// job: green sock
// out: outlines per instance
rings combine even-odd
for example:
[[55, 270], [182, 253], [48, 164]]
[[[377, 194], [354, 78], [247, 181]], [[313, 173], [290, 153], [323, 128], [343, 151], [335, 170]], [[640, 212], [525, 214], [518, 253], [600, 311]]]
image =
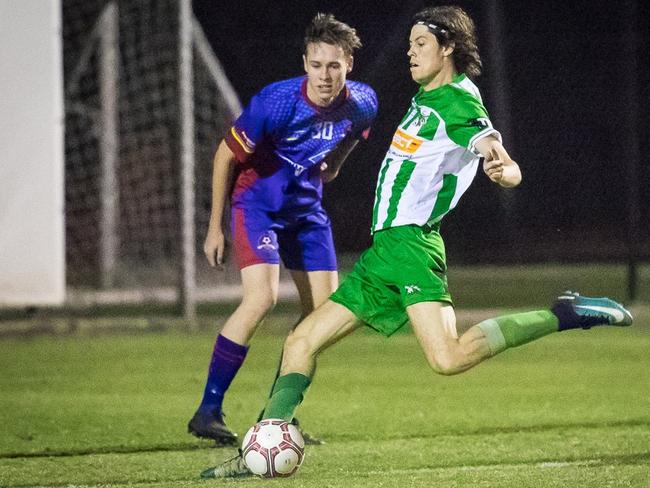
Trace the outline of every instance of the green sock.
[[272, 393], [264, 410], [263, 419], [282, 419], [289, 422], [293, 419], [295, 410], [302, 401], [306, 390], [310, 384], [311, 378], [299, 373], [289, 373], [278, 378]]
[[522, 345], [542, 337], [558, 330], [558, 319], [551, 311], [545, 310], [508, 315], [487, 320], [476, 325], [485, 333], [492, 356], [506, 349]]

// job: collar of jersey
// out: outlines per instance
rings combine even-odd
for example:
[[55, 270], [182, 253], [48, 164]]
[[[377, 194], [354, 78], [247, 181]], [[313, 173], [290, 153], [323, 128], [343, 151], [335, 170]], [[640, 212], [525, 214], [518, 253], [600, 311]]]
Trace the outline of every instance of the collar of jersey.
[[417, 101], [422, 99], [426, 99], [437, 96], [438, 94], [447, 90], [451, 86], [459, 83], [467, 77], [464, 73], [458, 73], [453, 77], [451, 82], [440, 86], [432, 90], [425, 91], [423, 87], [420, 87], [414, 98]]
[[326, 107], [320, 106], [316, 104], [310, 100], [307, 94], [307, 77], [305, 76], [303, 81], [301, 85], [301, 95], [305, 102], [311, 107], [320, 112], [329, 112], [335, 110], [341, 106], [348, 99], [350, 95], [349, 89], [346, 82], [346, 84], [344, 88], [334, 101], [333, 103]]

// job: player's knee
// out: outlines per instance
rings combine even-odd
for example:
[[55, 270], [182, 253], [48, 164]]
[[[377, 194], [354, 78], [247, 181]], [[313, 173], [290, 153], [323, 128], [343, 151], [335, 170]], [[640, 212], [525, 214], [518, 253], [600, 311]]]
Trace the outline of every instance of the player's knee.
[[293, 331], [287, 337], [285, 341], [284, 348], [284, 354], [293, 357], [301, 354], [308, 350], [308, 345], [305, 337]]
[[291, 360], [297, 360], [299, 361], [314, 354], [314, 352], [308, 337], [296, 331], [292, 331], [286, 338], [284, 346], [284, 353], [285, 357]]
[[277, 303], [277, 294], [262, 291], [258, 293], [244, 295], [242, 302], [242, 306], [255, 311], [262, 316], [273, 310]]
[[461, 372], [460, 363], [452, 353], [446, 352], [445, 353], [431, 354], [427, 355], [428, 362], [433, 371], [440, 375], [451, 376]]

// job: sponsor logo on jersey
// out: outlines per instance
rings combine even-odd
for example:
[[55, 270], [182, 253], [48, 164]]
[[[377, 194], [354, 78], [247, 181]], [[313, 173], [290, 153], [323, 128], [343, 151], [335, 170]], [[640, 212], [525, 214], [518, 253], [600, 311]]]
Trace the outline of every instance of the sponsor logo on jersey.
[[411, 154], [415, 153], [419, 148], [423, 142], [422, 140], [408, 134], [399, 128], [394, 135], [391, 145], [402, 151], [406, 153]]
[[413, 121], [412, 127], [417, 128], [424, 126], [427, 122], [430, 115], [430, 113], [425, 113], [422, 111], [420, 111], [418, 116], [414, 122]]

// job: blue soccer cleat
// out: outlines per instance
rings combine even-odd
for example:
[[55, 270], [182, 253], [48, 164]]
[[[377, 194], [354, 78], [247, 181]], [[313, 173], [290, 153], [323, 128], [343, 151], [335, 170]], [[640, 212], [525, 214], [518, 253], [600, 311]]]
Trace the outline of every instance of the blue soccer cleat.
[[604, 325], [617, 326], [630, 326], [633, 322], [633, 318], [630, 312], [617, 302], [606, 297], [596, 298], [584, 297], [575, 292], [567, 291], [558, 297], [550, 310], [559, 318], [559, 330], [575, 329], [576, 328], [588, 329], [594, 326]]

